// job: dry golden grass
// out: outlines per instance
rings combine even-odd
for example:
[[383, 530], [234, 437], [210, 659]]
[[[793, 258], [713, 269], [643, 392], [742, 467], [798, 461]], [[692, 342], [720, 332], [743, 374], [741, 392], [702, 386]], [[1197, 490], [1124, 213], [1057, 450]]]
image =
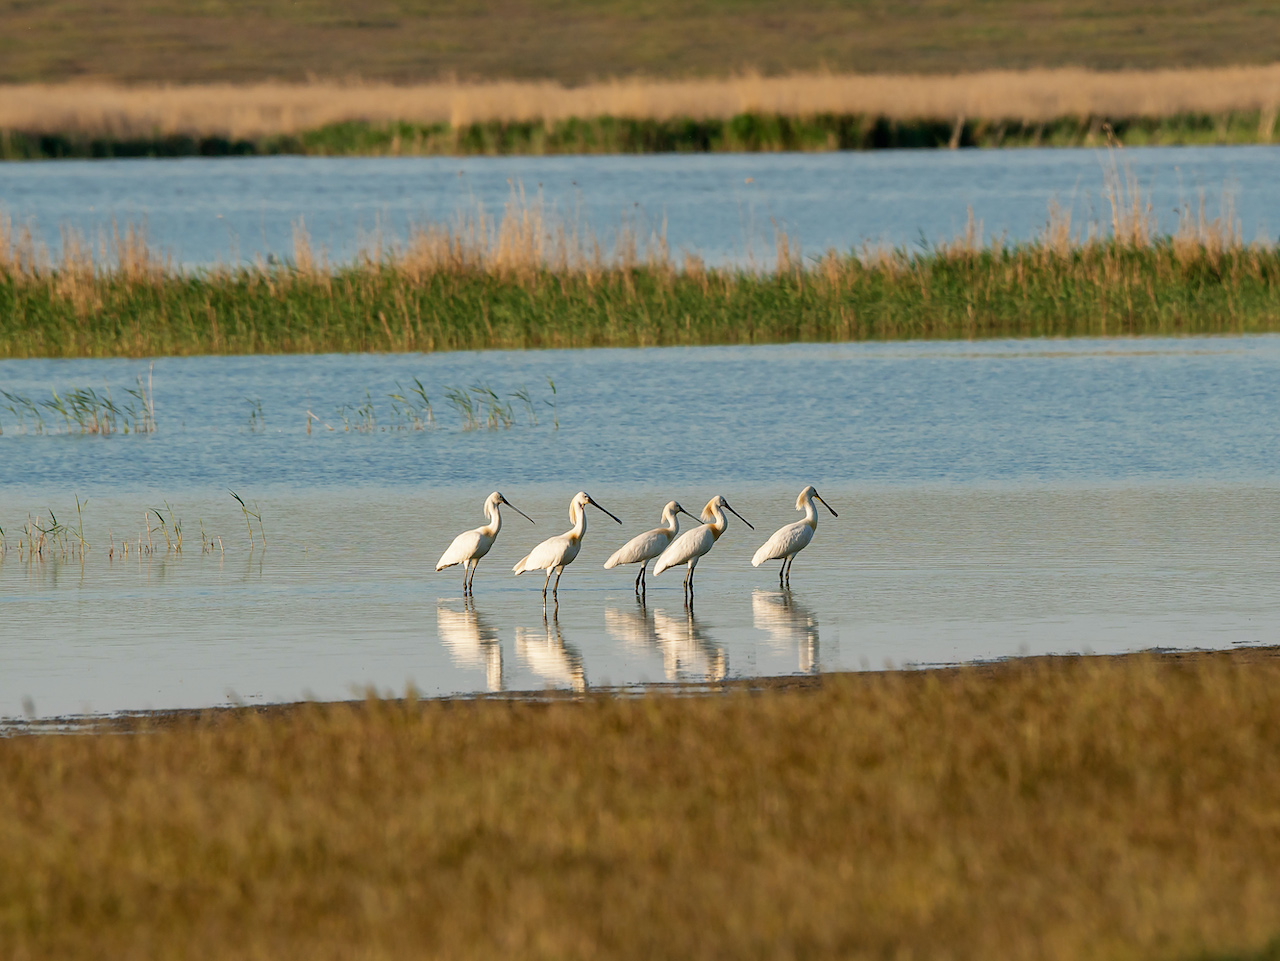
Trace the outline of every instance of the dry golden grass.
[[670, 81], [629, 79], [567, 87], [555, 82], [443, 83], [402, 86], [375, 83], [227, 84], [128, 87], [104, 84], [0, 86], [0, 129], [124, 138], [182, 135], [246, 138], [299, 133], [342, 121], [449, 123], [456, 127], [481, 121], [545, 121], [606, 116], [643, 119], [724, 118], [747, 112], [801, 116], [820, 114], [864, 114], [900, 120], [973, 118], [1038, 123], [1066, 117], [1170, 117], [1192, 113], [1217, 115], [1235, 111], [1261, 111], [1269, 140], [1280, 98], [1280, 63], [1268, 66], [1183, 70], [1098, 72], [1076, 69], [993, 71], [946, 76], [798, 74], [780, 77], [742, 75], [724, 79]]
[[7, 958], [795, 957], [1008, 959], [1169, 958], [1258, 949], [1280, 930], [1280, 658], [1241, 652], [1188, 657], [1040, 660], [942, 672], [827, 676], [816, 689], [524, 702], [383, 702], [224, 712], [114, 732], [0, 739], [0, 952]]

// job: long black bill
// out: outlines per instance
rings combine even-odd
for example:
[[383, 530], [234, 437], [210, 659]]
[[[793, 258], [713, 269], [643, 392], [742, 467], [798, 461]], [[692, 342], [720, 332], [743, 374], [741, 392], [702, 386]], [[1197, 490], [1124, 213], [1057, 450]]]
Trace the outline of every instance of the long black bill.
[[513, 505], [508, 501], [504, 501], [505, 506], [509, 507], [514, 511], [527, 519], [532, 523], [536, 523], [526, 514], [518, 508]]
[[588, 498], [588, 502], [593, 506], [597, 507], [597, 508], [620, 524], [623, 522], [615, 515], [605, 509], [592, 499]]
[[838, 517], [838, 513], [819, 495], [815, 493], [815, 497], [819, 502], [823, 504], [833, 516]]
[[725, 508], [736, 516], [746, 524], [750, 529], [754, 531], [754, 526], [739, 514], [726, 502], [725, 504]]

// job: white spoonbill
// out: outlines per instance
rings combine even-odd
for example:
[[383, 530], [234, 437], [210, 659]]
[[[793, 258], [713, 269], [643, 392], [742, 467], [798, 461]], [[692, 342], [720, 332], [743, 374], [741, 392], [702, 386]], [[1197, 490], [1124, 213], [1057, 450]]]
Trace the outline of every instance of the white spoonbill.
[[753, 526], [734, 510], [721, 495], [717, 495], [703, 508], [702, 517], [710, 520], [677, 537], [660, 555], [655, 564], [655, 576], [672, 567], [686, 563], [688, 570], [684, 582], [686, 594], [691, 598], [693, 594], [693, 576], [698, 560], [712, 548], [727, 526], [727, 519], [722, 511], [728, 510], [754, 531]]
[[501, 527], [500, 505], [507, 505], [533, 523], [532, 519], [513, 505], [499, 492], [495, 491], [485, 501], [483, 510], [490, 523], [458, 535], [442, 555], [436, 567], [436, 572], [460, 564], [464, 564], [464, 596], [471, 593], [475, 569], [480, 559], [486, 555], [495, 541]]
[[682, 513], [694, 517], [677, 502], [673, 500], [666, 504], [661, 514], [663, 525], [634, 537], [611, 555], [604, 565], [607, 570], [623, 564], [641, 563], [641, 567], [636, 579], [635, 590], [637, 594], [643, 593], [645, 586], [645, 572], [649, 561], [656, 557], [669, 546], [678, 533], [679, 523], [678, 514]]
[[752, 565], [758, 568], [765, 560], [780, 559], [784, 562], [779, 572], [780, 588], [785, 584], [789, 586], [790, 568], [797, 553], [809, 544], [816, 530], [817, 522], [817, 513], [814, 501], [820, 501], [833, 516], [839, 516], [821, 497], [813, 486], [806, 486], [799, 494], [796, 503], [796, 509], [805, 511], [805, 519], [780, 528], [757, 550], [752, 559]]
[[573, 526], [568, 532], [548, 539], [539, 544], [512, 568], [517, 576], [528, 571], [542, 569], [546, 571], [543, 592], [544, 602], [552, 570], [556, 571], [556, 581], [552, 591], [555, 597], [564, 567], [571, 563], [578, 555], [587, 526], [586, 522], [585, 507], [590, 504], [621, 524], [621, 520], [598, 504], [585, 492], [578, 492], [570, 503], [570, 516]]

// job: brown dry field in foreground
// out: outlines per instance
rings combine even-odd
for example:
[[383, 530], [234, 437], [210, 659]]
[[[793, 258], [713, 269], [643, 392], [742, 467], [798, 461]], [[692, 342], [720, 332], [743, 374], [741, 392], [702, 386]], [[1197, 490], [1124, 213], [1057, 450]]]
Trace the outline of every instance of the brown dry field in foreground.
[[81, 134], [124, 138], [176, 134], [213, 135], [248, 138], [305, 131], [346, 120], [466, 124], [487, 121], [557, 120], [606, 116], [652, 119], [725, 118], [746, 112], [792, 115], [861, 114], [898, 119], [965, 117], [1037, 123], [1068, 117], [1170, 117], [1194, 113], [1219, 115], [1233, 111], [1261, 112], [1272, 126], [1280, 99], [1280, 64], [1256, 67], [1103, 73], [1073, 69], [987, 72], [955, 76], [873, 76], [820, 74], [676, 81], [618, 80], [568, 88], [554, 82], [459, 83], [447, 82], [408, 86], [330, 83], [128, 87], [87, 84], [41, 85], [0, 87], [0, 129]]
[[9, 958], [792, 957], [823, 958], [1189, 958], [1260, 949], [1280, 930], [1280, 659], [1271, 651], [1182, 656], [1038, 659], [944, 671], [830, 675], [806, 689], [736, 690], [714, 696], [565, 697], [542, 701], [384, 701], [236, 711], [122, 723], [104, 732], [0, 738], [0, 953]]
[[944, 73], [1059, 66], [1117, 69], [1263, 64], [1280, 61], [1280, 6], [1270, 0], [964, 0], [650, 0], [642, 4], [606, 0], [367, 0], [357, 5], [337, 0], [150, 0], [103, 0], [89, 5], [75, 0], [0, 0], [0, 82], [60, 82], [74, 79], [190, 83], [361, 77], [402, 83], [430, 81], [453, 75], [468, 80], [551, 79], [574, 84], [600, 78], [722, 76], [750, 68], [766, 72]]

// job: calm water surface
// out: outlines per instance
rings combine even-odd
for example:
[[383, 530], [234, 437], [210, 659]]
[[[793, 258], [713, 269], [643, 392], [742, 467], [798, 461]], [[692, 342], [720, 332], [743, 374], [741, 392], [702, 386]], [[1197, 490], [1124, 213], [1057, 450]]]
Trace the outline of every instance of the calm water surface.
[[[114, 223], [145, 220], [152, 240], [187, 267], [293, 255], [293, 225], [304, 220], [314, 245], [336, 261], [348, 260], [377, 236], [390, 243], [406, 237], [412, 223], [455, 221], [460, 212], [499, 214], [516, 189], [543, 201], [559, 218], [594, 229], [606, 245], [623, 221], [645, 236], [664, 230], [673, 251], [696, 251], [713, 263], [766, 264], [772, 259], [775, 226], [790, 232], [809, 254], [870, 244], [909, 247], [953, 238], [964, 229], [970, 207], [990, 238], [1027, 239], [1042, 231], [1051, 201], [1071, 212], [1076, 229], [1110, 225], [1111, 211], [1104, 192], [1105, 152], [1081, 149], [886, 151], [864, 153], [472, 158], [194, 158], [171, 160], [67, 161], [0, 164], [0, 207], [18, 223], [33, 221], [56, 254], [60, 225], [73, 225], [96, 237]], [[1119, 155], [1120, 171], [1132, 173], [1162, 230], [1174, 229], [1177, 208], [1197, 208], [1203, 192], [1210, 217], [1222, 211], [1224, 197], [1233, 198], [1244, 239], [1275, 238], [1280, 227], [1280, 146], [1128, 148]]]
[[[153, 367], [157, 433], [82, 437], [45, 412], [44, 434], [0, 407], [0, 518], [10, 549], [0, 566], [0, 717], [269, 701], [415, 688], [431, 694], [688, 680], [963, 661], [1027, 653], [1274, 644], [1280, 637], [1280, 337], [1172, 340], [811, 345], [429, 355], [165, 359]], [[659, 506], [673, 496], [695, 511], [718, 492], [758, 528], [754, 534], [736, 520], [699, 568], [696, 608], [685, 610], [677, 570], [651, 580], [646, 607], [634, 601], [631, 569], [604, 571], [601, 563], [625, 538], [656, 524]], [[558, 606], [543, 612], [538, 574], [514, 578], [509, 567], [538, 540], [568, 528], [567, 501], [582, 488], [624, 519], [624, 526], [593, 512], [583, 552], [564, 576]], [[0, 389], [39, 400], [73, 386], [120, 391], [148, 368], [137, 361], [0, 361]], [[795, 519], [795, 492], [811, 481], [837, 509], [796, 563], [791, 593], [778, 592], [775, 565], [753, 570], [748, 558], [774, 528]], [[507, 514], [499, 541], [478, 572], [474, 608], [462, 602], [460, 572], [432, 570], [454, 533], [482, 522], [478, 507], [489, 490], [500, 489], [537, 522]], [[72, 520], [80, 495], [90, 549], [86, 563], [20, 560], [14, 547], [27, 516]], [[504, 398], [526, 386], [538, 422], [515, 400], [510, 428], [467, 430], [444, 390], [482, 382]], [[182, 523], [185, 551], [107, 560], [108, 545], [147, 539], [144, 511], [167, 505]], [[436, 425], [414, 431], [387, 397], [416, 376], [431, 397]], [[230, 487], [261, 511], [267, 544], [254, 524], [254, 549]], [[201, 553], [201, 529], [226, 549]]]

